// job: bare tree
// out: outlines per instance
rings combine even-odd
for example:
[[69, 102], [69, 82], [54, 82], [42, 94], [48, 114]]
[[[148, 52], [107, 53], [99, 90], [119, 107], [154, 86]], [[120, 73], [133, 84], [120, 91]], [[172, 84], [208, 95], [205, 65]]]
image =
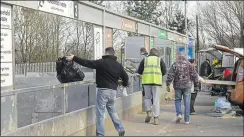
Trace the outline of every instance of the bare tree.
[[241, 47], [244, 45], [244, 41], [243, 30], [244, 22], [244, 2], [242, 1], [213, 1], [209, 2], [204, 5], [200, 6], [200, 10], [201, 12], [200, 14], [201, 18], [200, 22], [202, 26], [201, 26], [209, 37], [214, 40], [215, 43], [224, 45], [232, 48], [237, 47]]

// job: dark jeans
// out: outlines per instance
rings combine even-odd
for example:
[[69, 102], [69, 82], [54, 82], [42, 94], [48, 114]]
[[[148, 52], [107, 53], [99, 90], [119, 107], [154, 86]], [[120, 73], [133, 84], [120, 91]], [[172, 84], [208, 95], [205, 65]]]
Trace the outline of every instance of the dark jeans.
[[197, 98], [197, 93], [191, 93], [191, 97], [190, 106], [190, 113], [196, 112], [195, 111], [194, 107], [196, 96]]

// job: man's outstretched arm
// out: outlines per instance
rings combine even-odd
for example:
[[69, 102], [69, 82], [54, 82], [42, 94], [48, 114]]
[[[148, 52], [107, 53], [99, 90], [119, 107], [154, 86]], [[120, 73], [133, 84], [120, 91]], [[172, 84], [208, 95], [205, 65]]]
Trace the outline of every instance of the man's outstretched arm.
[[129, 85], [129, 79], [128, 75], [125, 71], [122, 65], [121, 68], [121, 74], [120, 78], [122, 79], [122, 84], [125, 88], [126, 87]]
[[89, 60], [80, 58], [76, 56], [73, 56], [73, 61], [74, 61], [79, 64], [85, 67], [87, 67], [93, 69], [97, 69], [98, 60]]

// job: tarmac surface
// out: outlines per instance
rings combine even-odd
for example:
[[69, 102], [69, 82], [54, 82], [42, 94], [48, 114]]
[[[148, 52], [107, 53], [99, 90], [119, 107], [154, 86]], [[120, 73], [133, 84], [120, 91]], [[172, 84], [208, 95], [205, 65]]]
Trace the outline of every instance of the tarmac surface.
[[[185, 124], [183, 118], [180, 124], [175, 124], [175, 109], [173, 100], [166, 105], [162, 105], [161, 108], [160, 125], [154, 125], [151, 123], [148, 124], [144, 123], [145, 114], [139, 114], [130, 118], [128, 121], [122, 121], [126, 131], [125, 136], [243, 136], [243, 111], [237, 108], [237, 113], [236, 117], [228, 118], [212, 117], [206, 114], [210, 113], [213, 108], [213, 103], [216, 97], [211, 97], [208, 93], [204, 92], [200, 92], [197, 97], [196, 101], [195, 108], [197, 115], [191, 116], [191, 123], [188, 125]], [[117, 136], [118, 134], [115, 129], [106, 129], [105, 136]], [[184, 108], [182, 106], [182, 111]], [[153, 120], [150, 121], [153, 122]]]

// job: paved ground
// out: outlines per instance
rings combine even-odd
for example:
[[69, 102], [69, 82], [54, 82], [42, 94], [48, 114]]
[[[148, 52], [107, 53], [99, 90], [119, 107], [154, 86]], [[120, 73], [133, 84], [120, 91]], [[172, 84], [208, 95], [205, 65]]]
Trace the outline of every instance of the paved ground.
[[[183, 123], [177, 124], [174, 123], [175, 115], [173, 102], [171, 102], [167, 105], [161, 106], [161, 116], [160, 125], [145, 124], [144, 121], [145, 114], [139, 114], [136, 116], [131, 117], [128, 121], [123, 121], [126, 131], [126, 136], [243, 136], [243, 116], [238, 116], [235, 118], [229, 118], [223, 119], [215, 117], [211, 117], [206, 114], [211, 112], [213, 101], [217, 97], [212, 97], [204, 92], [201, 92], [197, 99], [196, 106], [195, 108], [198, 114], [194, 116], [191, 116], [191, 124], [187, 125]], [[117, 136], [117, 132], [113, 129], [109, 129], [111, 130], [106, 132], [106, 135], [111, 136]]]

